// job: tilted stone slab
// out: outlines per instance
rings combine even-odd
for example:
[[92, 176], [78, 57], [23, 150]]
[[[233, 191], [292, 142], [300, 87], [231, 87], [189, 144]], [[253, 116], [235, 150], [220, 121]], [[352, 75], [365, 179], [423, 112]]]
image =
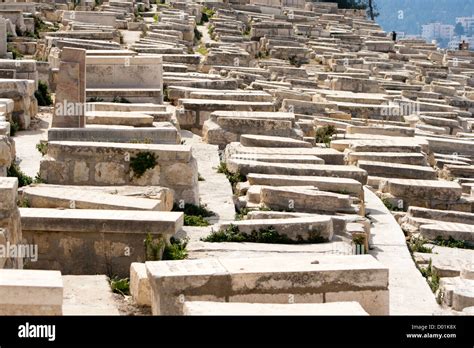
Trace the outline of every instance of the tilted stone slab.
[[298, 163], [319, 164], [324, 164], [324, 160], [315, 156], [307, 155], [277, 155], [255, 154], [234, 154], [230, 159], [238, 159], [258, 161], [266, 162], [281, 163]]
[[418, 142], [406, 137], [394, 138], [363, 140], [354, 140], [350, 139], [340, 140], [333, 140], [330, 147], [339, 151], [343, 151], [347, 149], [357, 152], [414, 152], [418, 153], [424, 150], [425, 153], [428, 153], [428, 144], [422, 145]]
[[141, 127], [152, 126], [154, 119], [152, 116], [142, 113], [134, 112], [112, 111], [90, 111], [86, 113], [86, 124], [113, 125], [120, 125], [137, 127]]
[[240, 138], [240, 142], [243, 146], [254, 147], [272, 147], [295, 148], [309, 148], [313, 146], [310, 143], [300, 140], [289, 138], [273, 136], [243, 134]]
[[246, 175], [250, 185], [286, 186], [314, 186], [323, 191], [339, 192], [340, 193], [345, 192], [349, 194], [353, 194], [360, 196], [362, 191], [362, 184], [357, 180], [346, 178], [340, 178], [317, 176], [306, 176], [284, 175], [258, 174], [253, 173]]
[[422, 153], [388, 152], [348, 152], [346, 156], [348, 164], [357, 164], [358, 160], [367, 161], [373, 161], [389, 163], [410, 164], [408, 165], [426, 166], [427, 164], [426, 157]]
[[200, 300], [224, 302], [273, 303], [288, 303], [288, 295], [293, 294], [295, 303], [314, 303], [358, 301], [366, 312], [372, 315], [385, 315], [389, 314], [388, 269], [370, 255], [347, 256], [311, 255], [292, 257], [279, 257], [251, 259], [239, 259], [217, 258], [191, 260], [156, 262], [146, 262], [147, 272], [152, 291], [152, 311], [154, 315], [183, 315], [183, 302]]
[[144, 262], [146, 258], [146, 249], [143, 242], [150, 234], [156, 244], [158, 240], [167, 241], [183, 226], [183, 213], [179, 212], [136, 211], [112, 210], [76, 209], [20, 208], [23, 235], [28, 243], [38, 245], [38, 261], [29, 263], [29, 268], [42, 269], [59, 269], [64, 274], [103, 274], [111, 271], [115, 274], [122, 276], [128, 276], [131, 262]]
[[361, 168], [367, 171], [370, 176], [375, 176], [391, 178], [418, 179], [430, 180], [434, 180], [437, 178], [437, 174], [435, 170], [428, 166], [419, 166], [395, 163], [391, 163], [371, 161], [363, 161], [359, 160], [357, 164]]
[[40, 208], [55, 208], [78, 209], [96, 209], [127, 210], [152, 210], [156, 211], [163, 210], [163, 206], [159, 200], [150, 199], [135, 197], [122, 196], [99, 192], [90, 191], [78, 188], [76, 189], [57, 187], [38, 186], [30, 186], [22, 188], [21, 200], [26, 201], [29, 207]]
[[183, 315], [214, 315], [218, 316], [239, 315], [247, 316], [252, 315], [263, 315], [276, 316], [281, 315], [285, 316], [298, 315], [352, 315], [368, 315], [366, 311], [362, 308], [358, 302], [311, 303], [274, 304], [270, 303], [239, 303], [221, 302], [199, 301], [184, 302], [183, 311]]
[[322, 238], [329, 242], [332, 238], [333, 234], [333, 226], [331, 216], [311, 216], [313, 217], [308, 217], [281, 219], [256, 219], [235, 221], [231, 223], [220, 224], [220, 230], [228, 229], [231, 225], [238, 227], [239, 231], [245, 234], [250, 234], [261, 229], [265, 229], [272, 228], [280, 234], [285, 236], [294, 241], [299, 242], [310, 241], [316, 238]]
[[312, 213], [329, 212], [356, 212], [352, 206], [352, 199], [347, 195], [312, 190], [301, 188], [279, 187], [267, 187], [265, 186], [261, 188], [260, 199], [260, 203], [273, 210], [292, 211]]
[[367, 172], [360, 168], [352, 166], [325, 165], [303, 164], [275, 163], [254, 161], [242, 160], [233, 160], [231, 159], [226, 162], [229, 170], [234, 173], [238, 172], [244, 175], [252, 173], [263, 174], [309, 176], [321, 176], [328, 177], [349, 178], [354, 179], [363, 184], [367, 184]]
[[311, 148], [289, 148], [267, 147], [249, 147], [243, 146], [239, 143], [231, 143], [226, 147], [225, 154], [226, 159], [230, 158], [234, 154], [258, 154], [281, 155], [312, 155], [323, 159], [326, 164], [337, 165], [344, 165], [344, 154], [343, 154], [336, 150], [328, 148], [319, 148], [315, 147]]
[[0, 269], [0, 315], [62, 315], [63, 295], [63, 283], [60, 271], [38, 270], [30, 270]]

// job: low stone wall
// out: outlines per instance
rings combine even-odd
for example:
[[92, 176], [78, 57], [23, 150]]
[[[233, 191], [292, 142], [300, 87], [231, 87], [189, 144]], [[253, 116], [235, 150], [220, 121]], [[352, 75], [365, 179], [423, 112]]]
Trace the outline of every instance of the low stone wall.
[[[163, 186], [172, 189], [175, 195], [175, 201], [183, 200], [188, 203], [198, 204], [199, 200], [198, 189], [198, 175], [197, 162], [192, 154], [190, 146], [184, 145], [109, 143], [92, 142], [52, 141], [48, 143], [48, 151], [40, 165], [40, 175], [48, 184], [106, 186], [126, 185], [149, 186]], [[140, 176], [133, 171], [133, 163], [137, 155], [149, 153], [155, 156], [156, 164], [153, 168], [149, 168]]]

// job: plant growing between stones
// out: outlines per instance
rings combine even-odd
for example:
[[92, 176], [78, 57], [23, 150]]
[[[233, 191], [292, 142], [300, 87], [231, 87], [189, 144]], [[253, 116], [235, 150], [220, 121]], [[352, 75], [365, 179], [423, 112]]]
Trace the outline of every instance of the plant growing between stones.
[[20, 128], [18, 123], [14, 121], [10, 121], [9, 124], [10, 122], [10, 135], [11, 137], [15, 136], [15, 135], [19, 129]]
[[318, 143], [324, 143], [326, 147], [330, 147], [331, 139], [332, 141], [332, 136], [337, 133], [337, 128], [333, 125], [325, 125], [316, 129], [315, 142]]
[[205, 181], [204, 177], [202, 177], [202, 176], [199, 172], [198, 175], [198, 181]]
[[469, 242], [462, 240], [458, 240], [454, 239], [451, 235], [448, 239], [443, 239], [443, 237], [442, 236], [438, 236], [433, 242], [435, 244], [439, 246], [447, 247], [451, 248], [470, 249], [474, 249], [474, 245], [469, 243]]
[[298, 240], [293, 240], [284, 235], [280, 234], [271, 226], [267, 228], [262, 228], [258, 230], [253, 230], [250, 234], [242, 233], [237, 226], [231, 224], [228, 228], [218, 231], [214, 231], [208, 236], [201, 239], [201, 241], [208, 242], [249, 242], [256, 243], [279, 244], [312, 244], [329, 242], [326, 238], [322, 237], [315, 233], [310, 235], [309, 239], [298, 238]]
[[246, 176], [239, 173], [240, 172], [232, 173], [229, 171], [225, 162], [220, 162], [219, 166], [217, 168], [217, 172], [220, 173], [225, 174], [227, 178], [231, 184], [234, 192], [235, 192], [235, 187], [238, 182], [243, 182], [247, 181], [247, 180]]
[[432, 267], [432, 261], [430, 258], [430, 260], [427, 267], [425, 268], [419, 268], [419, 269], [421, 273], [425, 278], [433, 293], [437, 293], [436, 292], [439, 288], [439, 275], [435, 272], [433, 272]]
[[139, 178], [149, 169], [154, 168], [157, 164], [157, 156], [150, 152], [140, 152], [134, 157], [130, 158], [130, 167], [132, 168], [135, 177]]
[[184, 204], [182, 207], [175, 203], [172, 210], [173, 211], [184, 212], [184, 226], [193, 226], [202, 227], [209, 226], [209, 222], [204, 218], [208, 217], [215, 216], [215, 213], [207, 209], [205, 205], [196, 205], [188, 203]]
[[162, 260], [182, 260], [187, 258], [188, 254], [186, 249], [189, 239], [187, 238], [179, 239], [172, 237], [170, 239], [170, 243], [165, 246], [163, 251]]
[[12, 164], [7, 170], [7, 177], [14, 177], [18, 178], [18, 186], [21, 187], [29, 185], [33, 183], [33, 178], [25, 174], [19, 167], [16, 163], [12, 163]]
[[381, 198], [382, 202], [389, 211], [403, 211], [403, 209], [393, 204], [392, 204], [390, 200], [386, 198]]
[[121, 279], [117, 277], [115, 277], [109, 279], [110, 284], [111, 288], [114, 293], [117, 293], [123, 296], [129, 296], [130, 294], [130, 282], [129, 278], [123, 278]]
[[145, 252], [146, 261], [156, 261], [160, 260], [166, 243], [160, 238], [161, 239], [154, 239], [150, 232], [149, 232], [144, 240]]
[[428, 253], [432, 253], [433, 247], [430, 248], [423, 245], [429, 241], [421, 237], [415, 238], [414, 236], [410, 241], [408, 245], [411, 252]]
[[88, 99], [87, 102], [104, 102], [104, 99], [99, 97], [92, 97]]

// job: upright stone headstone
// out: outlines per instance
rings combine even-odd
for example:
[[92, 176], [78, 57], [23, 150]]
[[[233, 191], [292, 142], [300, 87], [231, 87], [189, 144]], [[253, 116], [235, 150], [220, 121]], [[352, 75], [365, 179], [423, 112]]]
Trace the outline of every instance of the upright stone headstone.
[[0, 57], [5, 57], [7, 53], [7, 32], [6, 19], [2, 18], [0, 18]]
[[56, 93], [55, 108], [52, 126], [62, 128], [81, 128], [85, 127], [85, 118], [86, 96], [85, 90], [86, 82], [86, 67], [85, 63], [86, 57], [86, 49], [70, 48], [66, 47], [61, 50], [60, 58], [59, 71]]

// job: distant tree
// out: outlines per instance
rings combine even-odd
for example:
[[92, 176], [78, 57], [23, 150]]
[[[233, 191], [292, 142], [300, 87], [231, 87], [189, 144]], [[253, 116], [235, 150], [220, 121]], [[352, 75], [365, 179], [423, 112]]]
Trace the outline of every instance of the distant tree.
[[457, 36], [461, 36], [465, 34], [465, 30], [461, 23], [457, 23], [454, 29], [454, 31]]

